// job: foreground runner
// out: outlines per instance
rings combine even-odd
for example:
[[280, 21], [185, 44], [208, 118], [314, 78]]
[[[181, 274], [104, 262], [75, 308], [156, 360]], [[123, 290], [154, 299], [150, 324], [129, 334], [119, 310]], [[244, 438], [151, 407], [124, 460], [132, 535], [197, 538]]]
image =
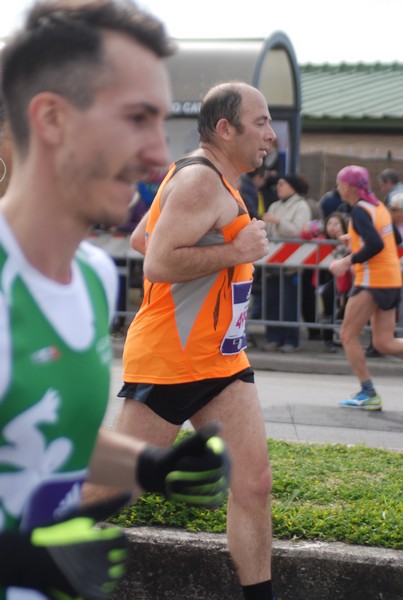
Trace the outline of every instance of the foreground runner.
[[209, 426], [176, 447], [163, 450], [100, 428], [109, 396], [110, 360], [109, 323], [115, 307], [117, 276], [111, 259], [93, 246], [82, 241], [95, 223], [118, 224], [125, 221], [136, 180], [151, 166], [167, 164], [167, 152], [163, 122], [170, 105], [170, 91], [163, 59], [173, 51], [160, 22], [130, 4], [112, 0], [66, 0], [36, 4], [30, 10], [24, 30], [9, 41], [2, 53], [1, 83], [13, 142], [12, 175], [5, 195], [0, 202], [0, 554], [0, 585], [33, 588], [55, 598], [69, 597], [103, 598], [111, 593], [124, 570], [125, 544], [121, 529], [94, 530], [95, 519], [112, 511], [112, 506], [76, 513], [84, 478], [126, 490], [136, 496], [146, 489], [205, 506], [215, 506], [225, 499], [229, 473], [228, 456], [216, 426]]

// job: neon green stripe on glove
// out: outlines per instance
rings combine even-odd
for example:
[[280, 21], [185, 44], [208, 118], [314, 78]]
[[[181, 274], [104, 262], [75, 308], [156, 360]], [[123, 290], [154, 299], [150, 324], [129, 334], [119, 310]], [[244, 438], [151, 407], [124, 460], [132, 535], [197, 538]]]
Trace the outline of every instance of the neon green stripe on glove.
[[[0, 569], [0, 584], [6, 587], [13, 586], [35, 589], [56, 600], [80, 597], [90, 600], [106, 600], [110, 595], [125, 572], [125, 564], [127, 548], [127, 542], [122, 530], [116, 527], [101, 529], [94, 528], [96, 521], [91, 506], [76, 515], [54, 524], [36, 528], [30, 532], [10, 531], [0, 535], [0, 554], [5, 557]], [[94, 514], [100, 517], [110, 515], [122, 506], [122, 501], [117, 504], [116, 499], [112, 502], [103, 503], [103, 511], [96, 510]]]
[[167, 449], [158, 448], [153, 446], [147, 446], [139, 458], [137, 472], [137, 480], [145, 491], [161, 493], [169, 498], [195, 505], [213, 508], [220, 506], [226, 498], [230, 477], [231, 466], [229, 456], [224, 442], [219, 435], [219, 424], [208, 424], [175, 446]]

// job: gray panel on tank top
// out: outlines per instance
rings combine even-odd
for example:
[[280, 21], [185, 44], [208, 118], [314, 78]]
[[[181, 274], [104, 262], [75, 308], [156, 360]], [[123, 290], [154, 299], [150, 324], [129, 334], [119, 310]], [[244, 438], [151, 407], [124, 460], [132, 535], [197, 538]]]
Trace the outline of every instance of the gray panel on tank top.
[[[177, 327], [182, 347], [186, 345], [188, 337], [205, 299], [210, 291], [216, 280], [218, 273], [214, 273], [194, 280], [172, 284], [171, 291], [175, 306], [175, 315]], [[215, 229], [207, 233], [195, 246], [206, 246], [224, 243], [224, 238], [220, 230]]]

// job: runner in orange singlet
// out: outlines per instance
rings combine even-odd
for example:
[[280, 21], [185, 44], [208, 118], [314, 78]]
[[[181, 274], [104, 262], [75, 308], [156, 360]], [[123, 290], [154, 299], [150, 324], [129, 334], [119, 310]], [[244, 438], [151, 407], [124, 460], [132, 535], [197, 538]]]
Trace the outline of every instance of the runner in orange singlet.
[[402, 284], [400, 265], [396, 245], [398, 233], [394, 231], [389, 211], [382, 202], [377, 199], [369, 188], [370, 183], [367, 170], [359, 166], [351, 165], [341, 170], [337, 177], [337, 187], [342, 199], [352, 207], [348, 232], [351, 254], [332, 263], [330, 269], [334, 276], [341, 276], [352, 267], [354, 274], [354, 284], [347, 303], [343, 324], [340, 333], [342, 344], [353, 370], [360, 381], [361, 389], [350, 399], [341, 401], [339, 406], [374, 411], [382, 409], [382, 401], [375, 389], [365, 359], [365, 355], [361, 345], [360, 334], [370, 319], [372, 328], [372, 342], [378, 351], [389, 354], [403, 354], [403, 339], [394, 338], [396, 318], [396, 308], [399, 304]]
[[267, 439], [252, 370], [245, 352], [245, 322], [252, 281], [253, 262], [269, 253], [264, 221], [251, 220], [237, 189], [240, 175], [261, 165], [275, 138], [266, 99], [260, 91], [244, 83], [232, 82], [215, 86], [204, 96], [199, 119], [200, 147], [195, 153], [171, 166], [150, 211], [148, 219], [139, 224], [132, 237], [132, 244], [137, 250], [146, 248], [144, 263], [144, 301], [129, 330], [124, 355], [124, 386], [119, 394], [126, 399], [115, 424], [115, 429], [166, 446], [172, 441], [187, 418], [196, 429], [212, 419], [219, 421], [232, 458], [233, 469], [228, 509], [228, 543], [246, 599], [271, 600], [271, 525], [269, 515], [271, 476], [267, 451]]

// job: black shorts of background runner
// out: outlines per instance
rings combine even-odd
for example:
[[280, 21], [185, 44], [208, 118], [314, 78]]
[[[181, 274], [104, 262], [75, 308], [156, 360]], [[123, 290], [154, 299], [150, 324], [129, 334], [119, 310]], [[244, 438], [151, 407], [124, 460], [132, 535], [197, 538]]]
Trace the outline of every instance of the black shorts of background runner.
[[181, 425], [207, 404], [233, 382], [239, 380], [249, 383], [254, 383], [254, 371], [249, 367], [229, 377], [206, 379], [199, 381], [176, 384], [125, 383], [117, 395], [123, 398], [135, 400], [146, 405], [162, 418], [175, 425]]
[[360, 286], [353, 286], [348, 295], [353, 296], [357, 295], [361, 291], [365, 290], [371, 293], [375, 302], [381, 309], [385, 311], [393, 309], [398, 307], [400, 302], [401, 296], [401, 287], [397, 288], [368, 288]]

